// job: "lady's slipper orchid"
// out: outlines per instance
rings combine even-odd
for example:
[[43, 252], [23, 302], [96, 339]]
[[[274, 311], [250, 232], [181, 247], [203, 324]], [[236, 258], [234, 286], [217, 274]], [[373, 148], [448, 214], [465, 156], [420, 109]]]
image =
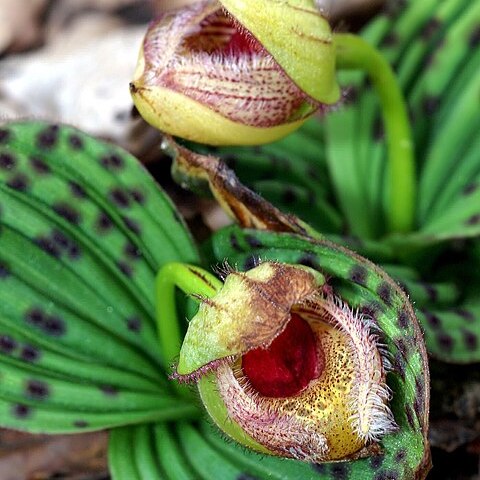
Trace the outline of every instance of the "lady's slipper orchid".
[[230, 271], [224, 285], [214, 297], [204, 300], [196, 316], [191, 320], [180, 354], [176, 375], [181, 380], [197, 380], [205, 406], [220, 428], [236, 440], [258, 451], [313, 462], [362, 457], [375, 449], [374, 441], [395, 430], [396, 425], [388, 405], [389, 391], [385, 383], [385, 366], [389, 364], [378, 344], [371, 319], [353, 311], [339, 299], [333, 296], [320, 273], [307, 267], [265, 262], [245, 273]]
[[203, 143], [214, 144], [257, 144], [271, 142], [293, 131], [324, 104], [333, 104], [339, 99], [339, 88], [335, 79], [335, 53], [329, 24], [315, 7], [312, 0], [221, 1], [202, 0], [177, 11], [165, 13], [150, 25], [143, 43], [131, 90], [135, 104], [143, 117], [154, 126], [167, 133]]

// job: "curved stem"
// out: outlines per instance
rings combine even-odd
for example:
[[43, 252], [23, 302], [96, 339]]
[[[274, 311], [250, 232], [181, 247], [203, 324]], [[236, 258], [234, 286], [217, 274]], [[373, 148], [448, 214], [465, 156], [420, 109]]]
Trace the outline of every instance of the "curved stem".
[[[164, 367], [168, 370], [177, 358], [180, 351], [182, 340], [175, 299], [175, 288], [178, 288], [188, 295], [196, 295], [200, 297], [212, 297], [221, 288], [222, 282], [209, 273], [198, 267], [186, 264], [173, 262], [165, 265], [159, 270], [156, 279], [156, 319], [160, 345], [163, 356]], [[187, 389], [183, 386], [175, 383], [175, 388], [181, 396], [190, 396]]]
[[389, 64], [377, 50], [360, 37], [350, 34], [335, 34], [334, 39], [337, 52], [337, 66], [341, 69], [360, 69], [367, 72], [380, 98], [382, 112], [386, 135], [388, 157], [387, 184], [389, 199], [386, 215], [389, 232], [410, 232], [414, 225], [414, 220], [416, 196], [416, 180], [415, 163], [410, 125], [406, 103], [395, 76]]

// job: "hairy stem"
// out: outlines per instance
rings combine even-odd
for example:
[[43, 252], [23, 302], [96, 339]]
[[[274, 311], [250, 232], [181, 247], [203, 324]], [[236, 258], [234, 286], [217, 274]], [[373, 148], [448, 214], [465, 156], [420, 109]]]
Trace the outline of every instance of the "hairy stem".
[[390, 233], [411, 231], [413, 227], [416, 197], [416, 178], [415, 163], [410, 125], [405, 101], [396, 78], [389, 64], [377, 50], [360, 37], [350, 34], [335, 34], [334, 39], [337, 50], [337, 68], [342, 69], [360, 69], [367, 72], [380, 98], [382, 112], [386, 135], [388, 159], [387, 178], [387, 184], [389, 199], [386, 215], [388, 229]]

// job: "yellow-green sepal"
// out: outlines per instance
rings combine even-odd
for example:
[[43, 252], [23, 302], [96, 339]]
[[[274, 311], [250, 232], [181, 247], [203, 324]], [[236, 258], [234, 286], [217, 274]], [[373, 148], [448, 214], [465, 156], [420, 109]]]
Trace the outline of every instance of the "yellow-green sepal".
[[270, 127], [255, 127], [230, 120], [219, 113], [187, 96], [164, 87], [143, 85], [140, 78], [131, 83], [130, 90], [134, 104], [143, 118], [154, 127], [169, 134], [196, 142], [215, 146], [230, 145], [259, 145], [273, 142], [298, 129], [308, 118]]
[[316, 7], [313, 0], [265, 0], [261, 2], [254, 0], [219, 0], [226, 10], [260, 42], [293, 81], [312, 98], [324, 104], [332, 104], [338, 101], [340, 97], [340, 89], [335, 76], [335, 49], [332, 39], [333, 35], [329, 24]]

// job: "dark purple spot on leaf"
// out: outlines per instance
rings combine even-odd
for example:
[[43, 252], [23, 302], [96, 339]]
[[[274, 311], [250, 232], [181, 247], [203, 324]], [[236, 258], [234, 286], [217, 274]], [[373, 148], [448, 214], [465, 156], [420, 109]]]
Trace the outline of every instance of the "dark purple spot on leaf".
[[453, 338], [445, 333], [441, 333], [437, 335], [437, 341], [441, 348], [447, 351], [451, 351], [453, 348]]
[[397, 339], [395, 339], [395, 344], [404, 357], [407, 358], [409, 354], [409, 345], [406, 337], [401, 337]]
[[432, 285], [424, 282], [420, 282], [425, 291], [428, 297], [429, 301], [434, 302], [437, 300], [438, 294], [437, 289]]
[[427, 41], [431, 39], [434, 34], [438, 31], [441, 26], [441, 23], [439, 19], [433, 17], [429, 19], [429, 20], [424, 26], [421, 33], [423, 40]]
[[48, 174], [51, 171], [49, 165], [42, 159], [36, 156], [32, 156], [30, 159], [30, 162], [33, 169], [37, 174], [42, 175]]
[[25, 345], [22, 349], [20, 356], [22, 360], [23, 360], [27, 362], [32, 363], [36, 361], [40, 358], [40, 352], [38, 349], [31, 345]]
[[243, 252], [243, 250], [240, 246], [238, 240], [238, 239], [235, 234], [231, 233], [229, 239], [230, 244], [235, 251], [239, 252]]
[[384, 282], [379, 285], [377, 289], [377, 293], [382, 300], [387, 306], [391, 306], [392, 304], [392, 290], [390, 286], [385, 282]]
[[467, 330], [463, 330], [463, 340], [466, 348], [470, 351], [475, 351], [478, 347], [478, 339], [476, 335], [472, 332]]
[[475, 321], [475, 316], [472, 312], [467, 310], [463, 308], [456, 308], [458, 309], [454, 309], [454, 313], [456, 314], [468, 322], [471, 322]]
[[375, 302], [370, 302], [370, 303], [361, 307], [361, 310], [363, 314], [371, 318], [376, 322], [378, 323], [378, 315], [382, 312], [382, 308], [379, 303]]
[[10, 271], [9, 265], [5, 262], [0, 260], [0, 280], [4, 279], [10, 276], [11, 272]]
[[10, 141], [11, 137], [11, 133], [8, 129], [2, 128], [0, 128], [0, 144], [5, 144]]
[[133, 331], [131, 332], [137, 333], [140, 331], [141, 327], [141, 320], [137, 317], [131, 317], [127, 319], [127, 326], [128, 330]]
[[395, 32], [391, 31], [382, 39], [381, 45], [384, 47], [392, 47], [396, 46], [399, 40], [397, 35]]
[[139, 223], [135, 220], [131, 218], [126, 216], [122, 216], [122, 219], [126, 227], [136, 235], [140, 235], [141, 231]]
[[393, 470], [384, 470], [380, 472], [379, 472], [375, 475], [374, 480], [399, 480], [399, 475], [397, 471]]
[[111, 153], [113, 154], [107, 154], [103, 156], [100, 160], [100, 163], [106, 168], [112, 170], [118, 170], [124, 167], [124, 162], [121, 156], [115, 153]]
[[14, 156], [12, 154], [6, 153], [0, 153], [0, 168], [5, 170], [9, 170], [14, 168], [16, 164], [16, 160]]
[[70, 245], [70, 241], [68, 237], [61, 231], [57, 229], [56, 229], [52, 231], [51, 237], [52, 239], [55, 244], [62, 249], [67, 249]]
[[119, 261], [117, 264], [120, 270], [125, 276], [130, 277], [133, 275], [133, 271], [131, 266], [127, 263], [123, 261]]
[[45, 320], [46, 316], [42, 310], [38, 308], [33, 308], [29, 310], [28, 310], [25, 316], [27, 323], [37, 326], [42, 325]]
[[315, 472], [322, 474], [326, 473], [327, 469], [326, 465], [325, 464], [317, 463], [313, 463], [312, 466]]
[[404, 461], [405, 460], [407, 455], [407, 451], [405, 449], [401, 449], [396, 453], [395, 457], [395, 461], [399, 463]]
[[423, 398], [425, 392], [425, 388], [423, 379], [419, 377], [418, 376], [415, 380], [416, 396], [418, 398]]
[[428, 96], [423, 100], [422, 104], [423, 110], [426, 115], [430, 115], [434, 114], [437, 110], [440, 104], [440, 99], [437, 97], [432, 96]]
[[414, 410], [417, 417], [420, 418], [423, 414], [423, 398], [419, 396], [416, 396], [414, 399], [413, 406], [414, 404]]
[[77, 428], [84, 428], [88, 427], [88, 422], [87, 422], [83, 420], [78, 420], [73, 422], [73, 426]]
[[432, 328], [439, 328], [441, 325], [441, 321], [439, 317], [432, 313], [428, 311], [423, 311], [423, 312], [428, 323]]
[[18, 174], [14, 176], [7, 182], [7, 186], [13, 189], [18, 191], [25, 192], [28, 188], [29, 181], [28, 180], [27, 176], [23, 174]]
[[237, 480], [258, 480], [258, 478], [245, 473], [241, 473], [236, 479]]
[[377, 117], [374, 121], [373, 128], [373, 140], [376, 142], [381, 142], [385, 137], [385, 131], [383, 122], [381, 118]]
[[132, 189], [130, 192], [132, 198], [136, 203], [143, 204], [145, 203], [145, 196], [143, 192], [138, 189]]
[[113, 227], [113, 222], [109, 216], [105, 213], [101, 212], [98, 217], [96, 221], [96, 228], [99, 232], [100, 233], [105, 233]]
[[400, 376], [404, 381], [405, 379], [405, 374], [406, 364], [405, 357], [400, 353], [402, 352], [397, 352], [394, 357], [393, 366], [395, 370]]
[[477, 25], [470, 36], [469, 41], [469, 45], [472, 49], [478, 46], [480, 42], [480, 26]]
[[245, 239], [249, 246], [254, 249], [262, 247], [262, 244], [255, 236], [248, 234], [245, 237]]
[[346, 463], [333, 463], [331, 466], [331, 473], [335, 479], [342, 480], [346, 480], [348, 477], [349, 472], [350, 468], [348, 464]]
[[320, 180], [320, 176], [319, 173], [315, 167], [309, 166], [306, 170], [306, 172], [307, 176], [315, 180]]
[[474, 182], [466, 185], [463, 190], [462, 193], [467, 196], [472, 194], [473, 193], [478, 189], [478, 184]]
[[81, 185], [76, 182], [70, 180], [69, 185], [72, 193], [76, 198], [83, 199], [87, 197], [86, 193], [84, 189]]
[[57, 143], [58, 137], [59, 129], [58, 125], [52, 125], [47, 128], [38, 134], [37, 141], [37, 146], [41, 148], [45, 148], [46, 149], [51, 148]]
[[130, 199], [127, 193], [126, 193], [122, 190], [118, 188], [114, 188], [109, 194], [109, 197], [111, 201], [112, 202], [117, 206], [120, 208], [128, 208], [130, 205]]
[[376, 470], [381, 466], [384, 460], [384, 455], [375, 455], [370, 458], [370, 464], [373, 469]]
[[307, 252], [298, 259], [297, 262], [298, 264], [306, 266], [316, 270], [320, 269], [319, 265], [317, 261], [317, 256], [311, 252]]
[[398, 319], [397, 320], [398, 326], [402, 329], [406, 329], [408, 326], [408, 315], [406, 311], [405, 310], [401, 310], [398, 315]]
[[480, 223], [480, 214], [475, 214], [473, 215], [467, 219], [466, 224], [470, 226], [476, 225]]
[[11, 337], [7, 335], [1, 335], [0, 338], [0, 351], [3, 353], [7, 354], [11, 354], [17, 347], [17, 342]]
[[81, 253], [80, 249], [78, 245], [72, 243], [69, 248], [68, 251], [68, 255], [69, 259], [74, 260], [80, 258], [81, 254]]
[[31, 413], [31, 408], [23, 404], [17, 404], [13, 406], [12, 411], [12, 412], [15, 417], [23, 419], [28, 417]]
[[51, 238], [47, 237], [40, 237], [34, 240], [35, 244], [45, 252], [50, 255], [56, 258], [60, 257], [60, 251], [56, 243]]
[[124, 251], [127, 256], [132, 259], [135, 260], [142, 258], [142, 253], [140, 249], [135, 245], [132, 243], [127, 243], [124, 248]]
[[349, 276], [350, 280], [360, 285], [365, 286], [367, 281], [368, 274], [367, 270], [364, 267], [357, 265], [351, 269]]
[[408, 423], [411, 428], [411, 429], [415, 430], [416, 426], [415, 419], [415, 414], [411, 406], [407, 404], [405, 407], [405, 412], [407, 420]]
[[115, 387], [111, 385], [104, 385], [100, 386], [100, 389], [105, 395], [110, 396], [114, 396], [118, 395], [118, 389]]
[[66, 330], [65, 322], [61, 318], [54, 316], [47, 316], [42, 326], [42, 330], [48, 335], [57, 337], [61, 336], [65, 334]]
[[26, 394], [30, 397], [36, 399], [45, 399], [50, 394], [48, 385], [44, 382], [36, 380], [32, 380], [27, 383], [26, 388]]
[[76, 134], [72, 134], [68, 137], [68, 141], [71, 147], [76, 150], [79, 150], [83, 148], [83, 142], [82, 138], [78, 135]]
[[54, 211], [60, 216], [70, 223], [76, 225], [80, 224], [81, 217], [80, 213], [76, 210], [70, 205], [64, 202], [59, 202], [53, 206]]

